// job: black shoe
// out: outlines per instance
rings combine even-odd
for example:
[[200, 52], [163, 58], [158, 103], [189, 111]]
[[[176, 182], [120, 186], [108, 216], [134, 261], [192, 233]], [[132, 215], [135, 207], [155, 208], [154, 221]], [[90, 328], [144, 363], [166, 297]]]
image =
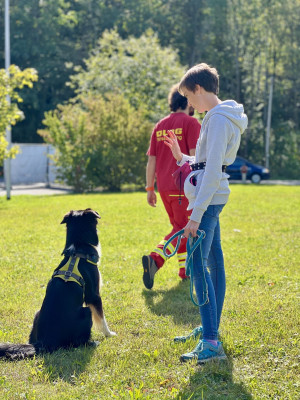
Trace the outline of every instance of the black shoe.
[[144, 269], [143, 280], [144, 284], [147, 289], [152, 289], [154, 282], [154, 276], [158, 269], [154, 260], [148, 255], [146, 255], [142, 257], [143, 271]]

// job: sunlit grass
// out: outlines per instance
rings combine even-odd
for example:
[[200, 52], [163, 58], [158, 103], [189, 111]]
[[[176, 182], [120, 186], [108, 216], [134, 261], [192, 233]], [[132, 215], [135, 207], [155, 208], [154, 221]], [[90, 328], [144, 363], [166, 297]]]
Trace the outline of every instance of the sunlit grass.
[[297, 299], [299, 277], [300, 241], [299, 227], [300, 213], [300, 187], [233, 185], [231, 197], [221, 216], [222, 239], [227, 272], [227, 289], [221, 329], [224, 347], [230, 362], [200, 367], [194, 364], [180, 364], [179, 355], [193, 347], [193, 343], [173, 345], [172, 337], [187, 332], [200, 323], [199, 310], [190, 302], [188, 283], [179, 282], [176, 260], [172, 259], [156, 276], [153, 291], [145, 291], [142, 284], [141, 256], [150, 252], [170, 228], [161, 202], [155, 210], [147, 206], [145, 193], [52, 196], [48, 197], [25, 196], [13, 197], [10, 201], [0, 198], [1, 237], [0, 248], [0, 341], [26, 342], [35, 311], [40, 307], [48, 280], [60, 260], [65, 238], [65, 228], [60, 223], [65, 212], [71, 209], [94, 208], [101, 216], [99, 231], [103, 254], [101, 268], [103, 281], [102, 296], [108, 324], [119, 336], [107, 340], [93, 330], [93, 338], [101, 341], [97, 349], [81, 348], [39, 356], [34, 359], [15, 362], [0, 361], [0, 398], [7, 399], [238, 399], [295, 399], [299, 397], [298, 375], [299, 321], [299, 303]]

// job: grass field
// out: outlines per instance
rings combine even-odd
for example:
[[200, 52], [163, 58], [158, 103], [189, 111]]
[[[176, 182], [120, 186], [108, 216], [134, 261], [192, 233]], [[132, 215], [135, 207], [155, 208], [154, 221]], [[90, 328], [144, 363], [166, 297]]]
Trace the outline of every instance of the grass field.
[[153, 291], [143, 289], [142, 278], [141, 255], [149, 253], [170, 227], [161, 202], [155, 210], [147, 205], [145, 193], [65, 195], [47, 197], [25, 196], [14, 197], [10, 201], [0, 198], [1, 239], [0, 244], [0, 342], [26, 343], [34, 314], [40, 307], [48, 280], [60, 260], [65, 241], [65, 228], [60, 223], [64, 214], [71, 209], [94, 208], [102, 217], [99, 228], [103, 254], [101, 268], [104, 285], [101, 292], [108, 324], [118, 335], [114, 338], [106, 339], [93, 330], [93, 339], [101, 341], [97, 348], [82, 348], [42, 355], [35, 358], [16, 362], [0, 361], [0, 399], [175, 399], [300, 399], [299, 372], [299, 309], [298, 294], [300, 247], [300, 187], [233, 185], [231, 197], [221, 216], [221, 225], [227, 277], [227, 290], [221, 326], [222, 342], [230, 361], [202, 366], [179, 363], [179, 355], [193, 347], [195, 343], [173, 344], [172, 337], [187, 333], [200, 323], [199, 312], [189, 299], [189, 282], [179, 282], [175, 257], [157, 274]]

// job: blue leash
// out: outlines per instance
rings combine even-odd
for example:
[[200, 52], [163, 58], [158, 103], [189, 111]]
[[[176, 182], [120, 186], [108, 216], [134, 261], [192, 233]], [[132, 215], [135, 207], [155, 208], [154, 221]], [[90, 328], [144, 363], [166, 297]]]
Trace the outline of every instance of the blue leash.
[[[198, 306], [202, 306], [208, 303], [208, 288], [205, 276], [205, 274], [202, 253], [202, 247], [201, 245], [202, 241], [205, 237], [205, 232], [198, 229], [197, 232], [198, 237], [196, 238], [189, 236], [187, 243], [187, 256], [185, 268], [185, 272], [187, 276], [190, 276], [190, 296], [192, 301], [194, 305]], [[193, 292], [194, 280], [194, 276], [193, 253], [199, 245], [202, 263], [201, 274], [201, 279], [203, 295], [203, 302], [199, 305], [194, 299]], [[180, 230], [171, 237], [165, 244], [163, 248], [163, 252], [166, 257], [170, 258], [175, 255], [179, 247], [181, 240], [183, 236], [184, 230]], [[174, 252], [170, 254], [167, 254], [167, 248], [170, 243], [178, 237]]]

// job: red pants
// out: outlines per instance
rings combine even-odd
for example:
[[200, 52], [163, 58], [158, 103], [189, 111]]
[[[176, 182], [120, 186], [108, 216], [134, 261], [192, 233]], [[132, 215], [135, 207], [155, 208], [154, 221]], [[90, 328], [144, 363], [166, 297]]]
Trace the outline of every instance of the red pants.
[[[168, 214], [170, 222], [173, 228], [169, 234], [164, 237], [164, 238], [157, 246], [150, 255], [154, 260], [158, 268], [161, 268], [167, 259], [167, 257], [163, 254], [163, 250], [164, 245], [170, 237], [180, 230], [184, 228], [188, 222], [190, 217], [191, 211], [187, 211], [188, 201], [184, 195], [180, 195], [178, 191], [172, 191], [168, 192], [160, 192], [161, 199]], [[185, 277], [184, 268], [185, 268], [186, 252], [186, 245], [187, 239], [182, 237], [177, 253], [180, 271], [179, 270], [179, 275], [183, 278]], [[167, 249], [167, 253], [169, 254], [174, 251], [177, 242], [177, 238], [169, 244]]]

